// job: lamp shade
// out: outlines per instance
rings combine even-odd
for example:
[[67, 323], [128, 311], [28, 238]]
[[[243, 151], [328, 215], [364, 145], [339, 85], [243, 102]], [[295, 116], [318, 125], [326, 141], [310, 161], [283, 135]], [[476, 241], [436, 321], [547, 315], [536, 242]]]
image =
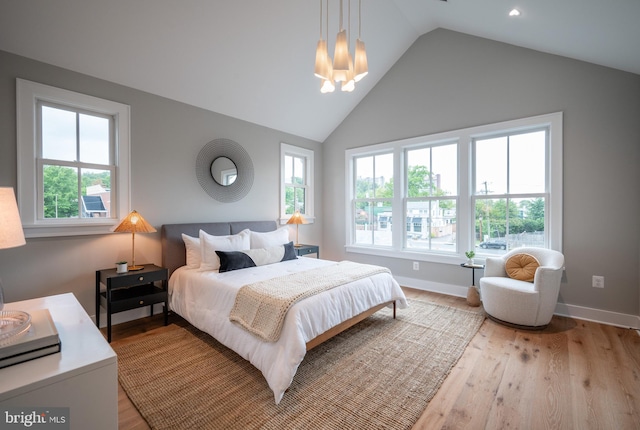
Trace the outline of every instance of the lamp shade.
[[315, 70], [315, 76], [324, 79], [329, 79], [331, 76], [328, 65], [328, 59], [327, 42], [322, 39], [318, 41], [316, 53]]
[[26, 243], [17, 204], [13, 188], [7, 187], [0, 187], [0, 249], [10, 248], [20, 246]]
[[334, 81], [341, 81], [345, 80], [349, 69], [349, 53], [346, 30], [342, 29], [337, 35], [336, 40], [334, 53], [333, 74]]
[[307, 224], [307, 222], [303, 215], [298, 211], [296, 211], [290, 218], [287, 222], [287, 224]]
[[357, 38], [356, 43], [355, 57], [354, 72], [354, 78], [355, 82], [359, 81], [367, 75], [368, 71], [368, 66], [365, 46], [364, 42]]
[[154, 227], [149, 224], [137, 211], [133, 210], [128, 216], [123, 219], [120, 223], [113, 231], [116, 232], [143, 233], [152, 233], [157, 231]]

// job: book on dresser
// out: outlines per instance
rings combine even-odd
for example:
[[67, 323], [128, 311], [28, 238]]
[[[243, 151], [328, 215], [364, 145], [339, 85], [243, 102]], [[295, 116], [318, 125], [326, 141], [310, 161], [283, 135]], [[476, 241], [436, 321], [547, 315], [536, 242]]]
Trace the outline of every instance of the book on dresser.
[[37, 309], [29, 312], [31, 317], [31, 324], [29, 328], [25, 333], [17, 335], [16, 339], [8, 342], [0, 346], [0, 368], [2, 368], [51, 354], [60, 352], [61, 348], [61, 344], [57, 330], [49, 312], [47, 309]]

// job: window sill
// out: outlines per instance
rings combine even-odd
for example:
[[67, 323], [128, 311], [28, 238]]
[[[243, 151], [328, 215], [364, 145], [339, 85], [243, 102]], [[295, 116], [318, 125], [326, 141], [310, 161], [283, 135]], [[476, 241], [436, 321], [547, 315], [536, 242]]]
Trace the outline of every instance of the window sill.
[[420, 261], [444, 264], [458, 265], [468, 259], [463, 255], [441, 254], [417, 252], [408, 250], [402, 250], [391, 248], [374, 248], [352, 245], [345, 246], [345, 251], [349, 253], [354, 253], [371, 255], [415, 261]]
[[[316, 217], [312, 216], [303, 215], [308, 224], [314, 224], [315, 222], [315, 218]], [[288, 224], [287, 223], [287, 222], [291, 217], [292, 216], [288, 216], [284, 217], [280, 217], [279, 219], [279, 223], [282, 225]]]
[[23, 225], [23, 229], [25, 238], [57, 237], [91, 235], [98, 235], [112, 233], [112, 229], [115, 224], [111, 223], [112, 224], [86, 225], [78, 225], [34, 226], [27, 226]]

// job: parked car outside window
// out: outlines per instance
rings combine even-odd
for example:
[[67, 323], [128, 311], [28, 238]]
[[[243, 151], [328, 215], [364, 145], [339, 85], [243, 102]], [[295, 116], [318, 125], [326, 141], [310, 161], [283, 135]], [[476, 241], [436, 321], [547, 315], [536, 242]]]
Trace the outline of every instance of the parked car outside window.
[[505, 239], [501, 239], [498, 238], [494, 239], [490, 239], [486, 241], [480, 243], [479, 246], [484, 249], [499, 249], [506, 250], [507, 246], [506, 241]]

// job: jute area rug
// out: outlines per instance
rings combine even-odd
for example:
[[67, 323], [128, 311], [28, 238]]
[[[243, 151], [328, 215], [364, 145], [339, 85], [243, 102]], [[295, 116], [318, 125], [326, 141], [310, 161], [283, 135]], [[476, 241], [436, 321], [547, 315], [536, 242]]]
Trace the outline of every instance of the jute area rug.
[[161, 328], [153, 335], [147, 334], [123, 345], [113, 344], [118, 356], [119, 382], [152, 429], [408, 429], [416, 422], [483, 322], [483, 315], [467, 311], [410, 299], [410, 308], [398, 311], [397, 320], [392, 320], [391, 311], [385, 308], [348, 330], [310, 351], [301, 364], [290, 388], [279, 405], [275, 405], [274, 398], [261, 373], [248, 362], [207, 335], [192, 327], [183, 328], [176, 325]]

